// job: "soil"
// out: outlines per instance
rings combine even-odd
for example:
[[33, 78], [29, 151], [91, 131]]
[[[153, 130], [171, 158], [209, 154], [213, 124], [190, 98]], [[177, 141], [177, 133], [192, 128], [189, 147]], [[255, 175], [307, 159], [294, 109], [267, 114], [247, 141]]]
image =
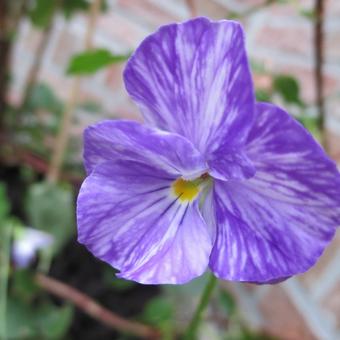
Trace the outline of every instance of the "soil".
[[[90, 296], [112, 311], [129, 319], [134, 319], [140, 315], [146, 303], [153, 297], [158, 294], [158, 290], [157, 286], [151, 286], [135, 284], [130, 288], [121, 292], [113, 289], [104, 278], [105, 273], [108, 269], [108, 265], [96, 259], [81, 245], [80, 246], [74, 238], [55, 259], [52, 265], [50, 275], [76, 288]], [[111, 329], [94, 320], [79, 310], [76, 310], [73, 322], [71, 327], [69, 333], [71, 339], [92, 340], [120, 339], [119, 335]], [[112, 268], [112, 278], [114, 277]]]

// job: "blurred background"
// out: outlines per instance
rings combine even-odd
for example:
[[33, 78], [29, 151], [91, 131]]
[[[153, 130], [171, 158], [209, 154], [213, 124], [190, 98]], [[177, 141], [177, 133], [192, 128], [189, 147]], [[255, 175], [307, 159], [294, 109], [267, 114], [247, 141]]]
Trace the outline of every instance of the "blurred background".
[[[186, 20], [195, 16], [206, 16], [212, 19], [232, 19], [241, 21], [244, 25], [258, 101], [271, 101], [283, 106], [313, 133], [334, 160], [340, 164], [340, 0], [171, 0], [167, 1], [147, 0], [0, 0], [0, 290], [0, 339], [133, 339], [137, 336], [121, 333], [123, 319], [115, 320], [115, 315], [161, 330], [161, 339], [174, 339], [188, 323], [206, 279], [204, 276], [185, 286], [144, 286], [115, 278], [113, 269], [97, 260], [76, 242], [75, 200], [84, 175], [82, 163], [82, 132], [86, 126], [103, 119], [142, 119], [136, 107], [128, 97], [122, 82], [122, 72], [127, 59], [143, 38], [164, 24]], [[199, 335], [199, 339], [340, 339], [340, 237], [339, 232], [316, 266], [308, 272], [278, 285], [256, 285], [221, 282], [206, 313]], [[148, 337], [149, 328], [138, 334]], [[102, 306], [93, 308], [94, 300]]]

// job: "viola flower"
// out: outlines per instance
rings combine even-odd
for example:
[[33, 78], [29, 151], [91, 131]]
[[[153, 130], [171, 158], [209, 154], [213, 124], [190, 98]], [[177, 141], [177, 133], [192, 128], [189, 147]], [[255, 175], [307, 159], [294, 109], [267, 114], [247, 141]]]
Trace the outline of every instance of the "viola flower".
[[13, 261], [16, 266], [20, 268], [25, 268], [29, 266], [33, 260], [38, 250], [46, 249], [53, 244], [53, 239], [52, 235], [42, 231], [36, 229], [30, 228], [26, 228], [18, 227], [15, 231], [14, 235], [14, 239], [12, 247], [12, 255]]
[[334, 164], [306, 130], [283, 110], [271, 104], [255, 103], [253, 86], [245, 49], [243, 32], [239, 23], [224, 20], [213, 22], [205, 18], [198, 18], [183, 23], [164, 26], [144, 40], [128, 61], [124, 74], [126, 89], [143, 114], [145, 125], [130, 121], [105, 121], [86, 129], [84, 151], [85, 165], [88, 176], [82, 185], [77, 203], [78, 238], [94, 255], [118, 269], [120, 277], [148, 284], [173, 283], [184, 283], [204, 273], [209, 268], [220, 279], [261, 283], [273, 283], [307, 270], [315, 263], [333, 236], [340, 221], [340, 176]]

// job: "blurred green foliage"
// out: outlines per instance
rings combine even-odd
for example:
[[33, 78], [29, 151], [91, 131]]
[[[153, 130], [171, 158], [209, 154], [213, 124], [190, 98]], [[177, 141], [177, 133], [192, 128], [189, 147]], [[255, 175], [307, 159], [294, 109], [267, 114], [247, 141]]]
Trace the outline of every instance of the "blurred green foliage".
[[114, 55], [109, 51], [105, 49], [94, 49], [96, 50], [91, 50], [75, 55], [71, 60], [67, 69], [67, 73], [70, 75], [90, 75], [112, 64], [122, 62], [128, 59], [129, 55]]
[[161, 331], [163, 340], [170, 340], [174, 339], [176, 333], [174, 319], [174, 307], [167, 297], [160, 296], [152, 299], [147, 303], [144, 309], [142, 317], [142, 321], [151, 325], [152, 325]]
[[[37, 28], [44, 29], [51, 23], [52, 19], [58, 9], [65, 17], [65, 18], [69, 19], [76, 13], [80, 11], [88, 11], [91, 1], [89, 0], [36, 0], [32, 2], [33, 4], [29, 9], [28, 14], [31, 21]], [[102, 1], [102, 10], [106, 10], [107, 6], [106, 1]]]
[[0, 221], [3, 222], [8, 216], [10, 209], [10, 205], [7, 199], [6, 187], [4, 183], [0, 182]]
[[300, 97], [300, 89], [298, 81], [292, 76], [283, 74], [279, 74], [279, 75], [274, 76], [273, 83], [273, 89], [282, 96], [283, 100], [287, 103], [291, 103], [296, 104], [302, 107], [304, 106], [304, 104]]
[[38, 305], [27, 304], [19, 299], [10, 297], [8, 301], [7, 316], [7, 335], [9, 339], [62, 339], [66, 333], [71, 323], [73, 314], [73, 308], [69, 304], [62, 307], [58, 307], [50, 303], [42, 303]]
[[64, 105], [60, 98], [58, 98], [52, 88], [48, 84], [44, 83], [38, 83], [33, 89], [32, 95], [30, 97], [27, 105], [29, 109], [35, 112], [37, 110], [45, 110], [57, 115], [60, 115], [64, 109]]
[[[4, 273], [10, 277], [1, 277], [1, 289], [8, 289], [8, 297], [1, 294], [0, 298], [1, 306], [5, 306], [5, 316], [5, 322], [6, 326], [5, 335], [7, 339], [62, 339], [68, 330], [73, 318], [73, 307], [69, 305], [65, 305], [61, 307], [55, 305], [35, 282], [35, 273], [29, 269], [18, 269]], [[6, 227], [10, 222], [13, 230], [18, 227], [23, 228], [20, 221], [10, 216], [10, 205], [8, 201], [4, 184], [0, 182], [0, 244], [1, 254], [0, 258], [1, 274], [4, 274], [3, 269], [6, 265], [3, 261], [8, 261], [7, 259], [10, 255], [10, 247], [5, 246], [4, 242], [10, 242], [14, 232], [9, 237], [4, 237], [4, 232], [8, 232]], [[56, 198], [52, 201], [56, 204], [61, 201], [68, 204], [69, 195], [62, 193], [57, 189], [57, 195], [54, 187], [46, 189], [43, 185], [40, 189], [33, 189], [35, 201], [39, 197], [38, 202], [41, 198], [41, 193], [47, 193]], [[43, 219], [38, 217], [43, 209], [47, 215], [46, 206], [40, 208], [38, 212], [34, 212], [37, 224], [42, 223]], [[2, 255], [3, 251], [8, 252], [6, 258]], [[11, 284], [7, 287], [6, 281]], [[60, 216], [61, 209], [58, 213]], [[63, 209], [66, 207], [58, 207]]]
[[233, 296], [226, 290], [219, 290], [219, 302], [225, 313], [230, 316], [234, 314], [236, 312], [237, 308], [236, 302]]
[[74, 195], [71, 186], [66, 184], [62, 185], [49, 183], [50, 182], [42, 182], [31, 185], [29, 189], [26, 202], [26, 210], [30, 225], [38, 229], [46, 231], [54, 236], [54, 242], [53, 247], [55, 251], [59, 250], [75, 231], [75, 218]]
[[166, 323], [173, 318], [173, 309], [170, 302], [164, 297], [160, 296], [160, 297], [153, 298], [153, 299], [149, 301], [144, 310], [143, 315], [143, 319], [147, 322], [156, 326], [162, 323]]
[[[8, 339], [65, 339], [73, 316], [73, 309], [70, 305], [56, 306], [47, 294], [35, 282], [36, 267], [21, 269], [12, 267], [9, 274], [8, 305], [6, 316]], [[45, 181], [37, 181], [40, 175], [26, 166], [21, 168], [21, 175], [29, 185], [26, 192], [21, 195], [26, 198], [23, 202], [28, 224], [33, 228], [43, 230], [53, 235], [55, 241], [52, 249], [46, 254], [40, 254], [37, 260], [37, 267], [48, 272], [50, 257], [58, 253], [75, 232], [75, 197], [72, 184], [52, 184]], [[16, 126], [13, 140], [44, 157], [48, 162], [50, 149], [45, 141], [48, 136], [55, 136], [59, 130], [61, 117], [65, 109], [65, 104], [47, 83], [35, 83], [28, 101], [18, 114], [12, 107], [8, 120]], [[148, 302], [139, 317], [140, 320], [161, 329], [164, 340], [179, 337], [189, 320], [206, 280], [204, 276], [184, 286], [163, 286], [159, 295]], [[270, 88], [256, 88], [256, 97], [258, 101], [270, 102], [278, 98], [290, 107], [297, 108], [297, 119], [315, 136], [319, 135], [317, 118], [305, 115], [306, 104], [301, 98], [299, 82], [294, 76], [285, 74], [271, 74], [267, 72], [264, 65], [253, 62], [252, 67], [255, 74], [264, 74], [270, 77], [272, 84]], [[271, 338], [264, 334], [255, 334], [245, 327], [239, 313], [234, 296], [223, 288], [218, 288], [204, 319], [203, 327], [208, 323], [218, 323], [214, 318], [217, 312], [222, 326], [217, 326], [221, 339], [232, 340], [263, 340]], [[76, 12], [89, 10], [90, 0], [35, 0], [29, 2], [28, 17], [36, 28], [44, 30], [51, 25], [56, 14], [61, 14], [69, 20]], [[72, 57], [67, 68], [67, 76], [86, 76], [91, 75], [113, 64], [126, 61], [129, 55], [116, 55], [108, 50], [99, 48], [83, 52]], [[5, 185], [0, 182], [0, 236], [4, 235], [9, 221], [14, 221], [24, 229], [24, 223], [10, 216], [10, 203], [7, 197]], [[134, 282], [116, 278], [110, 266], [101, 279], [114, 294], [124, 294], [137, 287]], [[101, 112], [103, 108], [99, 103], [89, 101], [78, 105], [82, 110], [93, 112]], [[246, 13], [230, 12], [228, 17], [238, 19], [263, 7], [259, 6]], [[301, 10], [300, 14], [309, 19], [314, 20], [314, 12]], [[273, 3], [285, 3], [287, 0], [270, 0], [262, 2], [265, 7]], [[101, 10], [106, 10], [107, 4], [103, 1]], [[72, 152], [65, 160], [74, 158]]]
[[51, 21], [52, 16], [53, 17], [56, 6], [56, 1], [36, 0], [35, 0], [34, 5], [29, 11], [29, 17], [31, 20], [32, 24], [39, 28], [43, 28], [47, 26]]
[[270, 92], [266, 90], [262, 89], [256, 89], [255, 93], [256, 99], [257, 101], [262, 102], [270, 102], [272, 97]]
[[28, 269], [18, 269], [12, 273], [12, 277], [13, 281], [12, 290], [13, 295], [17, 297], [22, 301], [26, 303], [31, 303], [40, 291], [40, 287], [36, 283], [34, 279], [34, 272]]

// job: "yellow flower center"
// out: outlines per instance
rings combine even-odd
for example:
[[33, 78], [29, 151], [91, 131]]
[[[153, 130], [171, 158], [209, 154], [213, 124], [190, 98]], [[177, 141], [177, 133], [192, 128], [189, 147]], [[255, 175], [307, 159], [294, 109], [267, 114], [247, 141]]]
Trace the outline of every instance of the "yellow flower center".
[[178, 178], [172, 185], [173, 190], [176, 196], [180, 198], [178, 199], [183, 202], [186, 201], [190, 201], [194, 200], [197, 196], [199, 192], [199, 185], [197, 184], [193, 181], [188, 181], [181, 178]]
[[182, 178], [179, 178], [172, 183], [172, 191], [175, 196], [182, 202], [190, 202], [197, 198], [201, 190], [204, 197], [204, 192], [210, 187], [212, 183], [212, 179], [207, 172], [198, 177], [193, 180], [186, 180]]

